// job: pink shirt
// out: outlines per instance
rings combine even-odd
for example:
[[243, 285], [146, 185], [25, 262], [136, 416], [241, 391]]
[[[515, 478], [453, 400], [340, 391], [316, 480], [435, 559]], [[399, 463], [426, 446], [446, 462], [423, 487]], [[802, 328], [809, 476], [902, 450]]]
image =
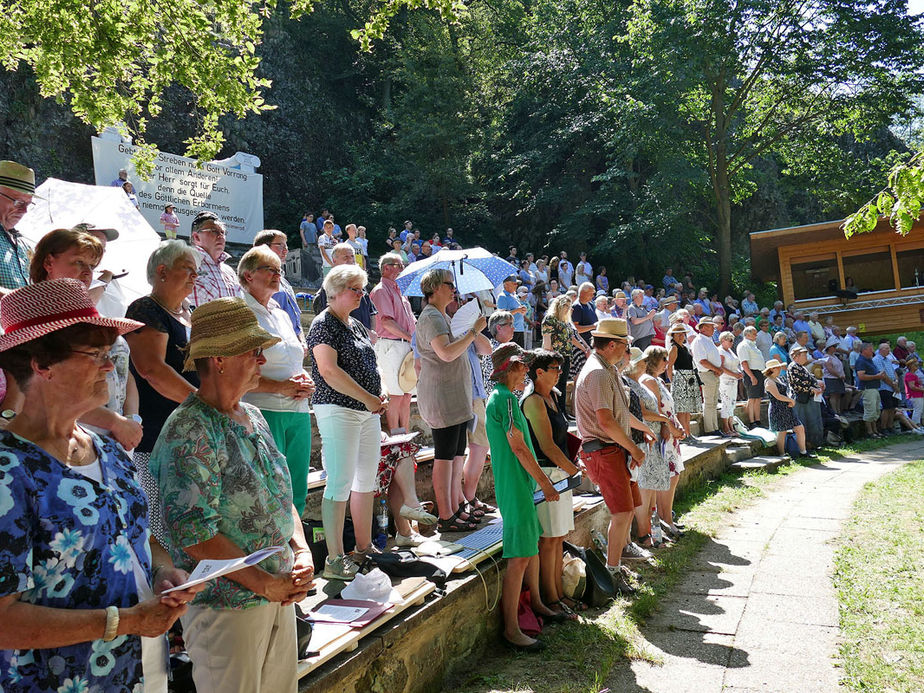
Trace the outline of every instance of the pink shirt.
[[177, 230], [179, 227], [179, 220], [177, 215], [171, 213], [163, 212], [160, 217], [160, 221], [162, 225], [173, 230]]
[[909, 372], [905, 374], [904, 379], [906, 391], [909, 398], [924, 398], [924, 386], [917, 372]]
[[375, 330], [379, 337], [390, 339], [404, 339], [403, 336], [388, 329], [384, 323], [384, 318], [389, 317], [395, 320], [400, 327], [410, 335], [415, 332], [416, 323], [410, 303], [407, 298], [403, 296], [395, 281], [383, 277], [378, 285], [372, 290], [370, 297], [378, 313], [375, 317]]

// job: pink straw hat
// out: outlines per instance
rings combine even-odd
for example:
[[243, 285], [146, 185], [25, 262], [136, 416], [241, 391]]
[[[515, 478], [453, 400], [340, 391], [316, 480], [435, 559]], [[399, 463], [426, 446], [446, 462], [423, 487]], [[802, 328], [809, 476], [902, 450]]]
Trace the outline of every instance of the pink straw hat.
[[106, 318], [99, 315], [82, 282], [74, 279], [56, 279], [41, 282], [15, 290], [0, 299], [0, 324], [4, 333], [0, 338], [0, 351], [6, 350], [75, 324], [84, 323], [117, 329], [121, 335], [144, 326], [141, 322], [125, 319]]

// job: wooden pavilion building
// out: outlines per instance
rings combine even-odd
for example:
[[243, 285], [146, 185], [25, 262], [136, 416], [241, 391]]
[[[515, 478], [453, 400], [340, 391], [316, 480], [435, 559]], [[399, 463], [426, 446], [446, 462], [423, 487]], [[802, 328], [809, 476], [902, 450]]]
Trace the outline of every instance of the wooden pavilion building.
[[[922, 329], [924, 322], [924, 216], [905, 237], [891, 229], [887, 218], [881, 218], [874, 231], [847, 239], [841, 228], [843, 220], [750, 233], [752, 275], [759, 280], [777, 282], [784, 302], [806, 312], [817, 311], [822, 319], [831, 315], [835, 323], [843, 328], [855, 324], [861, 333], [872, 335]], [[845, 289], [856, 291], [856, 298], [845, 296]]]

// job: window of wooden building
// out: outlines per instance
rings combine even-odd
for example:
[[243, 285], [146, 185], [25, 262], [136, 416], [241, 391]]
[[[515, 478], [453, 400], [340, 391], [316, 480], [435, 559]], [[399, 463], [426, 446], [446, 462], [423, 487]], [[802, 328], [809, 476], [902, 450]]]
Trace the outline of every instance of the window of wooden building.
[[832, 253], [811, 258], [802, 258], [794, 259], [791, 268], [793, 287], [793, 294], [796, 300], [810, 299], [833, 295], [830, 283], [833, 279], [834, 286], [838, 286], [838, 269], [836, 256]]
[[901, 288], [908, 288], [924, 286], [924, 248], [915, 248], [906, 250], [897, 250], [896, 254]]
[[868, 292], [896, 289], [891, 258], [891, 254], [888, 248], [868, 250], [860, 254], [843, 255], [842, 260], [845, 283], [849, 287], [851, 277], [858, 292]]

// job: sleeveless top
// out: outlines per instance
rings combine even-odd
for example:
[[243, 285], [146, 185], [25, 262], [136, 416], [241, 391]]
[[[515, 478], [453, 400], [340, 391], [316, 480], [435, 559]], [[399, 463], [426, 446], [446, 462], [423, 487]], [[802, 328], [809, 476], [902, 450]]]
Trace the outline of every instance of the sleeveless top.
[[[553, 441], [569, 460], [567, 437], [568, 424], [563, 412], [553, 408], [543, 399], [547, 415], [551, 425]], [[526, 418], [530, 437], [538, 464], [543, 467], [558, 466], [543, 453], [539, 441], [527, 416]], [[529, 383], [520, 401], [521, 410], [523, 408], [526, 398], [535, 393], [533, 384]]]
[[677, 355], [673, 365], [675, 369], [682, 370], [694, 370], [694, 365], [692, 357], [686, 345], [675, 344], [677, 351]]

